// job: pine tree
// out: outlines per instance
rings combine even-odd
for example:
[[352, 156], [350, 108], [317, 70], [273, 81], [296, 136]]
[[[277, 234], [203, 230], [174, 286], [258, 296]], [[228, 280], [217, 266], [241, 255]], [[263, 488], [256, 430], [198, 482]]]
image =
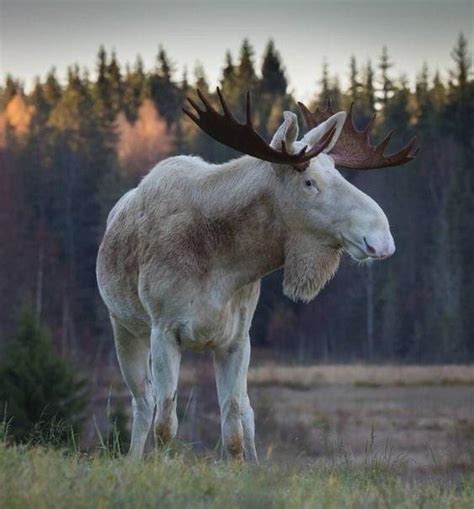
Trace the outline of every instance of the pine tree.
[[384, 46], [380, 57], [379, 68], [381, 75], [381, 85], [380, 92], [381, 94], [379, 100], [383, 107], [387, 104], [389, 99], [392, 95], [394, 90], [392, 81], [389, 76], [389, 71], [393, 65], [390, 61], [387, 48], [388, 47]]
[[[96, 110], [99, 117], [105, 125], [110, 125], [114, 119], [111, 110], [111, 103], [109, 82], [108, 75], [108, 69], [107, 54], [105, 48], [101, 46], [98, 53], [97, 60], [97, 79], [95, 85], [94, 95], [95, 95]], [[70, 71], [69, 73], [69, 82], [72, 82]]]
[[342, 106], [342, 93], [338, 76], [334, 76], [331, 85], [330, 93], [331, 107], [336, 111], [340, 110]]
[[53, 69], [49, 71], [46, 77], [46, 80], [43, 86], [43, 89], [46, 101], [47, 101], [51, 109], [55, 107], [61, 96], [62, 90], [56, 76], [56, 71], [53, 67]]
[[257, 78], [254, 66], [253, 55], [254, 57], [254, 51], [248, 40], [249, 39], [244, 39], [240, 52], [240, 58], [237, 70], [237, 86], [240, 91], [254, 90], [257, 83]]
[[160, 45], [157, 57], [157, 65], [154, 72], [150, 75], [149, 83], [150, 96], [159, 112], [165, 119], [169, 129], [180, 115], [180, 107], [181, 101], [179, 89], [173, 81], [174, 68], [164, 49]]
[[137, 118], [138, 110], [146, 95], [147, 87], [147, 81], [143, 66], [143, 62], [140, 56], [138, 56], [132, 70], [127, 65], [124, 82], [123, 105], [127, 120], [134, 122]]
[[409, 105], [410, 99], [410, 92], [407, 80], [403, 75], [400, 79], [396, 88], [392, 84], [392, 96], [386, 105], [384, 111], [384, 121], [387, 127], [388, 128], [396, 130], [395, 139], [403, 132], [405, 137], [408, 136], [409, 131], [410, 119]]
[[357, 65], [356, 58], [353, 56], [351, 56], [350, 63], [349, 86], [349, 97], [351, 102], [357, 104], [359, 100], [360, 90], [362, 85], [359, 81]]
[[318, 102], [321, 107], [325, 107], [327, 103], [331, 100], [331, 90], [329, 72], [329, 68], [328, 63], [324, 59], [322, 67], [322, 76], [320, 82], [320, 86], [321, 90], [319, 94]]
[[222, 72], [222, 76], [220, 81], [221, 89], [225, 98], [231, 108], [234, 106], [240, 94], [238, 87], [237, 76], [237, 70], [232, 58], [231, 52], [227, 50], [225, 58], [225, 65]]
[[363, 82], [361, 89], [361, 94], [360, 109], [361, 125], [365, 126], [372, 117], [375, 111], [375, 100], [374, 73], [371, 62], [369, 59], [364, 69]]
[[123, 99], [124, 89], [120, 67], [117, 60], [115, 51], [112, 51], [110, 62], [107, 66], [107, 78], [109, 83], [110, 105], [111, 110], [110, 115], [115, 119], [117, 115], [123, 108]]
[[200, 90], [203, 94], [208, 95], [209, 93], [209, 87], [207, 79], [203, 65], [199, 62], [195, 64], [194, 73], [194, 78], [195, 88]]
[[43, 440], [48, 437], [59, 446], [71, 437], [71, 432], [77, 435], [80, 431], [83, 422], [87, 398], [85, 391], [85, 384], [71, 364], [59, 357], [54, 350], [48, 333], [45, 329], [37, 326], [32, 311], [27, 310], [22, 313], [19, 321], [17, 335], [7, 348], [5, 361], [0, 369], [0, 402], [6, 413], [5, 417], [9, 423], [9, 433], [16, 440], [21, 442], [37, 439]]
[[5, 81], [5, 85], [1, 91], [0, 109], [2, 110], [6, 108], [11, 99], [17, 94], [22, 93], [22, 88], [19, 81], [14, 79], [10, 74], [8, 74]]
[[432, 100], [433, 107], [440, 111], [444, 108], [446, 99], [446, 88], [441, 79], [439, 71], [437, 70], [434, 75], [431, 89], [430, 93], [433, 99]]
[[261, 72], [260, 91], [265, 94], [285, 96], [288, 84], [283, 68], [280, 56], [276, 50], [273, 41], [269, 40], [265, 50]]
[[464, 91], [468, 82], [470, 71], [472, 64], [472, 60], [469, 53], [467, 40], [463, 33], [460, 33], [457, 44], [451, 53], [451, 55], [456, 65], [456, 70], [454, 74], [459, 90]]
[[436, 116], [437, 112], [432, 100], [433, 98], [430, 88], [429, 75], [429, 70], [426, 61], [417, 77], [415, 91], [416, 95], [417, 111], [417, 123], [419, 128], [423, 134], [425, 140], [434, 136], [436, 126]]
[[160, 77], [166, 83], [170, 83], [172, 80], [173, 71], [173, 67], [163, 47], [160, 45], [157, 58], [158, 64], [158, 73]]

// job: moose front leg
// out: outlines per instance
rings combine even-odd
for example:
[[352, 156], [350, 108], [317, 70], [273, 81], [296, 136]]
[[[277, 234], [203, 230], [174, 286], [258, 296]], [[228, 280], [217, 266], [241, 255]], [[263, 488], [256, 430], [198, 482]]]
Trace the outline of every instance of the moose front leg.
[[227, 458], [241, 460], [245, 458], [248, 461], [257, 462], [257, 458], [254, 441], [254, 417], [247, 393], [247, 376], [250, 354], [250, 341], [248, 337], [223, 351], [219, 351], [214, 354], [217, 390], [221, 416], [221, 428], [223, 447]]
[[154, 427], [155, 443], [158, 446], [163, 446], [170, 442], [176, 435], [178, 426], [178, 422], [176, 413], [177, 395], [177, 389], [181, 356], [181, 352], [175, 337], [172, 333], [163, 332], [158, 328], [153, 328], [151, 336], [151, 354], [153, 382], [156, 404], [156, 410]]

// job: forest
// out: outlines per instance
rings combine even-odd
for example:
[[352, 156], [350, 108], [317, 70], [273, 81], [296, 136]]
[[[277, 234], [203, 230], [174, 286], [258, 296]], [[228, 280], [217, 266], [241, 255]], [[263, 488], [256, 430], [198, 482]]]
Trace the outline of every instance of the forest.
[[[406, 167], [371, 171], [343, 171], [344, 176], [379, 202], [391, 222], [398, 250], [388, 261], [360, 266], [346, 258], [333, 282], [310, 304], [293, 303], [282, 295], [280, 272], [265, 277], [252, 331], [252, 342], [273, 357], [299, 363], [366, 361], [425, 363], [469, 362], [474, 360], [474, 279], [471, 265], [474, 248], [474, 135], [474, 88], [470, 50], [462, 33], [451, 49], [452, 69], [430, 69], [421, 62], [417, 77], [396, 76], [388, 47], [380, 48], [378, 60], [363, 62], [348, 54], [347, 85], [344, 89], [326, 61], [315, 78], [311, 108], [330, 102], [337, 111], [353, 103], [357, 125], [362, 128], [376, 111], [375, 140], [394, 128], [396, 132], [389, 148], [394, 151], [416, 134], [421, 148], [418, 157]], [[122, 65], [114, 51], [100, 47], [95, 70], [71, 65], [64, 80], [59, 80], [54, 69], [27, 88], [16, 76], [6, 76], [0, 90], [0, 350], [14, 337], [20, 310], [28, 308], [38, 323], [50, 330], [56, 350], [64, 357], [99, 364], [114, 358], [112, 337], [106, 310], [99, 297], [95, 277], [95, 261], [107, 214], [118, 198], [161, 160], [177, 154], [196, 154], [211, 162], [221, 162], [240, 155], [206, 136], [181, 112], [187, 96], [194, 97], [196, 87], [216, 101], [202, 64], [178, 77], [171, 56], [159, 46], [154, 67], [147, 70], [139, 56], [133, 64]], [[251, 43], [244, 39], [239, 55], [224, 54], [220, 86], [231, 108], [241, 114], [246, 90], [252, 92], [256, 128], [267, 140], [281, 122], [283, 110], [298, 110], [281, 57], [273, 41], [269, 41], [259, 66]]]

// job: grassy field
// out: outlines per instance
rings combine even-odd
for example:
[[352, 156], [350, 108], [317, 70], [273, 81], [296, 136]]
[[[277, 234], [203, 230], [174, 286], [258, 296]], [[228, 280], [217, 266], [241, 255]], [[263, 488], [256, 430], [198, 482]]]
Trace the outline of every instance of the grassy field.
[[366, 463], [358, 466], [347, 463], [328, 465], [289, 467], [266, 464], [255, 466], [228, 464], [204, 458], [193, 458], [191, 453], [169, 452], [151, 456], [142, 463], [132, 461], [125, 457], [113, 458], [103, 454], [93, 457], [43, 448], [7, 447], [1, 445], [0, 450], [0, 507], [9, 509], [38, 508], [174, 508], [286, 508], [350, 508], [415, 507], [469, 509], [474, 507], [474, 478], [465, 477], [452, 484], [441, 483], [434, 480], [420, 483], [408, 483], [399, 476], [401, 465], [391, 465], [379, 456], [371, 456]]
[[172, 449], [158, 454], [152, 448], [144, 462], [133, 462], [124, 456], [111, 454], [101, 442], [109, 409], [121, 408], [128, 413], [130, 408], [129, 396], [122, 383], [116, 367], [112, 367], [98, 388], [89, 412], [91, 423], [73, 452], [42, 446], [7, 446], [0, 438], [0, 508], [160, 508], [257, 508], [412, 508], [474, 508], [474, 366], [285, 366], [268, 363], [258, 365], [249, 372], [249, 392], [256, 413], [257, 445], [261, 460], [261, 466], [230, 464], [220, 461], [218, 408], [210, 359], [183, 365], [178, 395], [179, 439]]

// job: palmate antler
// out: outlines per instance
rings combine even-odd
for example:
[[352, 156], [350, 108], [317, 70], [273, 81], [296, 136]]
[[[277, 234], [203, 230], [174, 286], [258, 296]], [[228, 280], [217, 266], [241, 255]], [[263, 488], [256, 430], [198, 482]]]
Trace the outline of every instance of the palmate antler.
[[[415, 147], [416, 137], [412, 138], [404, 148], [394, 154], [384, 155], [384, 151], [393, 134], [393, 130], [387, 134], [380, 144], [374, 146], [370, 142], [370, 136], [375, 120], [375, 113], [363, 130], [358, 130], [353, 121], [353, 103], [350, 108], [341, 133], [336, 143], [329, 154], [334, 160], [335, 165], [351, 169], [374, 169], [402, 165], [412, 160], [418, 151], [419, 147]], [[308, 129], [312, 129], [329, 118], [334, 114], [328, 101], [325, 109], [318, 108], [312, 113], [302, 102], [298, 103]]]
[[329, 145], [336, 130], [336, 125], [332, 128], [314, 145], [308, 150], [307, 146], [294, 154], [288, 152], [284, 142], [282, 142], [281, 151], [276, 150], [267, 143], [255, 130], [252, 123], [251, 112], [250, 94], [247, 92], [246, 115], [246, 123], [242, 124], [238, 122], [229, 109], [218, 87], [217, 92], [222, 107], [223, 115], [216, 111], [201, 91], [197, 90], [198, 95], [206, 109], [201, 109], [192, 99], [188, 98], [189, 103], [196, 111], [197, 115], [183, 107], [183, 112], [206, 133], [218, 141], [241, 152], [269, 162], [292, 165], [299, 171], [303, 171], [305, 167], [304, 163], [317, 156]]

